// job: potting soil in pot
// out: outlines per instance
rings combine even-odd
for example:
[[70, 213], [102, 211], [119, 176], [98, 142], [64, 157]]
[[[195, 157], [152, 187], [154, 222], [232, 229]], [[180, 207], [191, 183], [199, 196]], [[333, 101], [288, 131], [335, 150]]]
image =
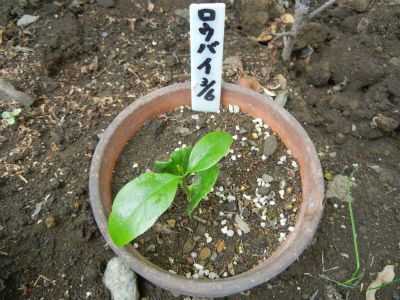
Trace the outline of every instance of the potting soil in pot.
[[167, 160], [171, 152], [178, 148], [193, 145], [205, 134], [212, 131], [225, 131], [233, 136], [234, 142], [229, 153], [219, 162], [220, 174], [212, 192], [197, 206], [190, 219], [186, 213], [187, 201], [184, 192], [179, 189], [172, 205], [158, 220], [152, 228], [133, 241], [133, 245], [143, 255], [155, 264], [171, 272], [190, 278], [215, 278], [231, 276], [244, 272], [268, 258], [294, 228], [296, 211], [301, 201], [301, 185], [298, 164], [291, 155], [290, 151], [261, 119], [255, 119], [239, 111], [238, 107], [231, 106], [218, 114], [194, 112], [184, 107], [146, 122], [142, 128], [126, 146], [118, 162], [114, 173], [112, 190], [114, 197], [122, 186], [148, 169], [154, 170], [153, 164], [155, 160]]

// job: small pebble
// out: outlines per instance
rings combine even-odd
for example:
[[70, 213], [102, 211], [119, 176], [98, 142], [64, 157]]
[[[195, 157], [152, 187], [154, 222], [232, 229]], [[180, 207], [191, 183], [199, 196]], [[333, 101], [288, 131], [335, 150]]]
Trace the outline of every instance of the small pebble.
[[50, 216], [46, 218], [45, 222], [47, 229], [49, 229], [54, 228], [57, 224], [56, 219], [52, 216]]
[[204, 266], [196, 263], [192, 265], [198, 270], [203, 270], [204, 268]]
[[293, 205], [289, 202], [285, 202], [284, 205], [284, 209], [285, 211], [289, 211], [293, 209]]
[[202, 248], [200, 252], [199, 257], [200, 260], [204, 260], [208, 259], [211, 255], [211, 250], [207, 247], [203, 248]]
[[150, 244], [146, 249], [147, 252], [151, 252], [152, 253], [156, 251], [156, 247], [155, 244]]
[[215, 252], [213, 252], [210, 258], [212, 261], [216, 261], [217, 257], [217, 253]]
[[225, 234], [228, 232], [228, 227], [226, 226], [224, 226], [221, 230], [222, 233]]
[[232, 230], [228, 230], [226, 234], [228, 237], [233, 237], [234, 235], [234, 231]]
[[166, 222], [170, 228], [174, 228], [176, 224], [176, 220], [174, 219], [168, 219]]

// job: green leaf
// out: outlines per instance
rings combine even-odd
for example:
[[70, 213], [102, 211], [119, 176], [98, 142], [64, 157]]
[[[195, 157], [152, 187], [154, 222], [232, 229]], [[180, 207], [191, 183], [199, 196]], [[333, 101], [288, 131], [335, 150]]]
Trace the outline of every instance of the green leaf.
[[3, 111], [1, 115], [3, 119], [7, 119], [13, 116], [12, 115], [11, 113], [7, 111]]
[[187, 169], [189, 158], [189, 156], [192, 150], [192, 147], [185, 147], [179, 149], [170, 154], [170, 159], [166, 162], [155, 161], [154, 165], [157, 173], [168, 173], [176, 175], [184, 175]]
[[211, 191], [218, 177], [219, 170], [217, 164], [208, 169], [198, 172], [194, 179], [193, 183], [188, 187], [191, 193], [192, 197], [190, 202], [187, 208], [187, 213], [190, 215], [197, 206], [200, 201]]
[[108, 227], [111, 238], [115, 244], [119, 247], [123, 246], [131, 241], [151, 227], [155, 223], [159, 216], [165, 212], [170, 206], [174, 198], [180, 178], [170, 174], [159, 174], [151, 172], [147, 172], [136, 178], [128, 183], [118, 192], [113, 203], [112, 210], [108, 220]]
[[211, 132], [202, 137], [194, 146], [189, 158], [189, 164], [187, 169], [186, 174], [202, 171], [210, 168], [214, 165], [228, 152], [233, 140], [232, 136], [230, 134], [223, 132]]
[[18, 108], [17, 108], [13, 110], [12, 113], [13, 116], [18, 116], [22, 111], [22, 109]]

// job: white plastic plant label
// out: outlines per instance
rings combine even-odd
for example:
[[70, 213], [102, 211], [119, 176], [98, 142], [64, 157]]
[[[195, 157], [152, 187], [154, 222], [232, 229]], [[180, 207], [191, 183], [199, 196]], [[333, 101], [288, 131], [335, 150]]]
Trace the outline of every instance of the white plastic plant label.
[[223, 44], [224, 40], [225, 3], [203, 3], [201, 4], [190, 4], [190, 37], [191, 59], [191, 93], [192, 109], [196, 111], [217, 112], [220, 108], [222, 73]]

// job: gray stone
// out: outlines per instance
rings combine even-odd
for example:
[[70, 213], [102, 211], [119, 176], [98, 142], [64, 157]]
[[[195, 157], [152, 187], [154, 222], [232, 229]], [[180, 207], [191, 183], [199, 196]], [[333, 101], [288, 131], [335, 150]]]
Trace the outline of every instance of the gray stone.
[[243, 208], [242, 212], [242, 216], [245, 220], [246, 219], [250, 216], [251, 212], [246, 206], [245, 208]]
[[195, 241], [191, 238], [189, 238], [185, 243], [183, 247], [183, 253], [188, 253], [192, 251], [195, 247], [196, 245], [196, 241]]
[[269, 188], [267, 187], [259, 187], [258, 190], [257, 190], [260, 195], [264, 196], [268, 194], [269, 190]]
[[287, 101], [288, 97], [288, 93], [287, 92], [283, 92], [278, 94], [277, 95], [274, 99], [274, 102], [278, 104], [279, 106], [284, 107], [285, 107], [285, 105]]
[[235, 212], [237, 209], [237, 205], [236, 201], [232, 201], [228, 202], [226, 209], [229, 212]]
[[114, 4], [114, 0], [97, 0], [97, 3], [101, 6], [109, 8], [114, 7], [115, 3]]
[[390, 133], [396, 130], [399, 126], [399, 122], [392, 118], [380, 114], [372, 120], [376, 123], [377, 127], [384, 131], [388, 133]]
[[278, 144], [277, 140], [275, 136], [272, 135], [267, 137], [266, 138], [264, 142], [263, 155], [269, 156], [273, 154], [277, 150], [278, 146]]
[[[325, 197], [326, 195], [326, 199], [335, 198], [341, 201], [347, 202], [348, 200], [353, 201], [353, 199], [348, 199], [348, 189], [353, 187], [354, 183], [349, 181], [349, 179], [345, 176], [341, 175], [338, 175], [334, 176], [333, 180], [329, 182]], [[351, 185], [349, 188], [349, 184]]]
[[337, 132], [335, 139], [334, 138], [335, 143], [339, 144], [339, 145], [344, 143], [346, 139], [346, 136], [343, 134], [339, 132], [338, 134]]
[[178, 135], [178, 134], [182, 136], [183, 137], [185, 137], [191, 135], [192, 133], [189, 128], [183, 127], [179, 127], [174, 130], [174, 134]]
[[365, 12], [367, 9], [369, 4], [369, 0], [349, 0], [347, 1], [351, 8], [357, 11], [358, 12]]
[[16, 90], [14, 86], [6, 80], [0, 79], [0, 100], [15, 100], [21, 103], [27, 108], [31, 106], [35, 100], [32, 97], [25, 93]]
[[177, 8], [179, 9], [175, 9], [174, 13], [175, 15], [184, 19], [189, 19], [189, 9], [186, 8], [184, 9]]
[[267, 174], [263, 174], [262, 177], [262, 178], [265, 182], [270, 183], [274, 180], [273, 177]]
[[175, 56], [171, 55], [167, 55], [169, 56], [166, 56], [165, 60], [166, 64], [168, 67], [172, 67], [176, 65], [177, 62]]
[[137, 300], [140, 298], [138, 289], [136, 281], [136, 274], [128, 267], [127, 267], [119, 257], [114, 257], [108, 262], [107, 267], [104, 273], [103, 278], [103, 282], [110, 291], [113, 299], [116, 300]]
[[23, 15], [17, 22], [17, 26], [21, 27], [22, 28], [26, 27], [35, 22], [39, 19], [39, 16], [35, 16], [29, 15], [25, 14], [27, 15]]
[[199, 223], [196, 229], [196, 234], [200, 235], [198, 236], [203, 236], [207, 231], [207, 227], [202, 224]]

